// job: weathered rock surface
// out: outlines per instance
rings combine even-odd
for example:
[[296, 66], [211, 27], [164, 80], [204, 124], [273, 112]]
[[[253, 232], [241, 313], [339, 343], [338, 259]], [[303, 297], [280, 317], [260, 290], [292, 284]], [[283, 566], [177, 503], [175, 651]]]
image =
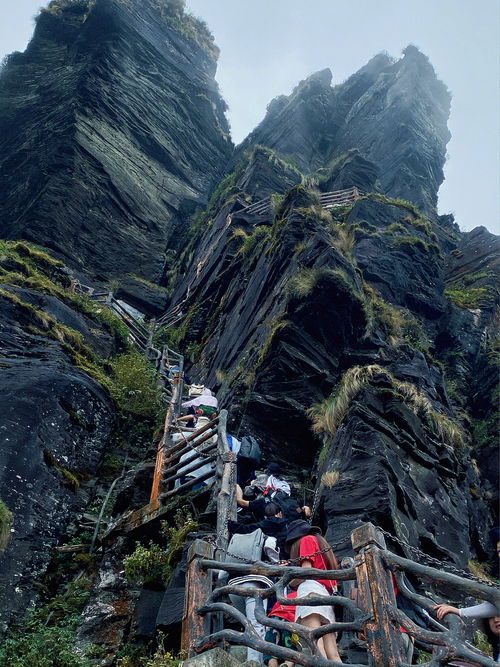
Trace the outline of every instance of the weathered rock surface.
[[[0, 296], [0, 342], [1, 356], [0, 391], [0, 478], [1, 496], [14, 515], [11, 540], [5, 552], [0, 558], [0, 584], [2, 588], [2, 603], [0, 607], [0, 621], [2, 628], [13, 614], [22, 614], [33, 597], [33, 582], [39, 580], [46, 568], [55, 547], [69, 524], [88, 501], [88, 495], [83, 488], [76, 488], [77, 479], [87, 479], [95, 474], [114, 421], [114, 410], [108, 392], [85, 372], [75, 366], [60, 343], [37, 333], [31, 316], [22, 308], [4, 296]], [[60, 321], [82, 333], [88, 342], [97, 345], [96, 324], [53, 297], [23, 289], [7, 288], [16, 296], [57, 317]], [[111, 345], [104, 335], [100, 343], [101, 349]]]
[[215, 84], [216, 49], [200, 27], [190, 25], [192, 31], [199, 30], [206, 43], [201, 44], [182, 33], [183, 18], [171, 9], [144, 0], [91, 0], [77, 3], [54, 2], [38, 16], [35, 34], [25, 53], [13, 53], [0, 76], [0, 134], [2, 138], [0, 173], [2, 237], [33, 240], [55, 251], [61, 259], [93, 281], [102, 283], [118, 278], [135, 303], [149, 302], [147, 291], [134, 277], [158, 283], [165, 261], [164, 252], [183, 216], [205, 201], [208, 193], [220, 176], [232, 149], [223, 103]]
[[[443, 326], [458, 343], [463, 335], [457, 321], [449, 318], [459, 310], [445, 296], [445, 250], [458, 242], [451, 224], [428, 223], [408, 205], [381, 198], [359, 199], [341, 223], [314, 207], [314, 197], [299, 188], [291, 191], [275, 217], [255, 227], [231, 211], [233, 204], [224, 205], [197, 246], [192, 269], [180, 284], [173, 302], [186, 298], [186, 343], [193, 355], [192, 374], [216, 390], [222, 403], [231, 407], [232, 427], [241, 433], [252, 432], [261, 441], [266, 456], [290, 461], [311, 471], [318, 479], [316, 499], [332, 542], [344, 542], [338, 552], [349, 553], [348, 535], [358, 522], [370, 520], [429, 554], [465, 566], [471, 554], [487, 554], [486, 533], [489, 519], [485, 487], [469, 458], [477, 455], [452, 442], [454, 429], [475, 446], [457, 405], [450, 401], [441, 368], [429, 351], [441, 354]], [[376, 366], [385, 371], [354, 394], [335, 434], [323, 435], [324, 454], [318, 467], [319, 442], [311, 435], [308, 408], [330, 396], [350, 369]], [[447, 435], [431, 427], [432, 419], [410, 406], [386, 378], [386, 372], [429, 401], [430, 409], [454, 426]], [[332, 488], [320, 483], [324, 472], [340, 472], [339, 483]], [[481, 339], [480, 319], [467, 315], [471, 336]], [[384, 307], [363, 283], [361, 277], [385, 299]], [[237, 182], [244, 192], [245, 171]], [[465, 391], [462, 408], [471, 403]], [[491, 257], [480, 243], [485, 259]]]
[[[357, 149], [362, 159], [371, 163], [371, 180], [376, 173], [378, 190], [391, 197], [402, 197], [413, 202], [427, 214], [435, 216], [438, 189], [443, 180], [443, 169], [446, 145], [450, 137], [446, 124], [449, 112], [450, 96], [444, 84], [437, 79], [428, 59], [413, 46], [408, 46], [404, 52], [404, 57], [396, 61], [383, 54], [376, 56], [364, 67], [341, 84], [331, 87], [332, 74], [328, 69], [318, 72], [299, 84], [289, 97], [281, 96], [271, 102], [264, 120], [243, 142], [237, 154], [255, 144], [268, 146], [283, 155], [290, 156], [303, 171], [312, 172], [335, 165], [336, 160], [352, 149]], [[362, 179], [357, 179], [345, 186], [357, 185], [367, 192], [367, 186]], [[331, 186], [341, 186], [333, 180]]]

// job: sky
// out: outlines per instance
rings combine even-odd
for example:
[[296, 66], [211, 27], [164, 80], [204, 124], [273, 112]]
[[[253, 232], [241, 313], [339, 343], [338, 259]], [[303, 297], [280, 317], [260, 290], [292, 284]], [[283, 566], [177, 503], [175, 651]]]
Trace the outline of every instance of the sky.
[[[341, 0], [187, 0], [187, 9], [207, 22], [221, 51], [216, 79], [229, 106], [228, 116], [232, 129], [233, 140], [238, 143], [260, 122], [271, 99], [280, 94], [289, 94], [298, 82], [316, 71], [329, 67], [333, 74], [333, 84], [340, 83], [360, 68], [375, 54], [384, 51], [398, 58], [403, 48], [411, 42], [429, 57], [439, 77], [449, 88], [453, 97], [449, 127], [452, 134], [445, 167], [445, 181], [439, 192], [439, 212], [452, 212], [463, 231], [482, 225], [500, 234], [500, 156], [500, 3], [496, 0]], [[0, 0], [2, 15], [0, 27], [0, 58], [14, 50], [24, 50], [33, 30], [33, 17], [44, 0]]]

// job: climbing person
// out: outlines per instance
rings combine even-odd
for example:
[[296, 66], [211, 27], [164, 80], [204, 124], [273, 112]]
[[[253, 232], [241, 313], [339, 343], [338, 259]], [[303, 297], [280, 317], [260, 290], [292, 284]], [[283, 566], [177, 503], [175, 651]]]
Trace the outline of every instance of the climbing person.
[[[205, 450], [217, 442], [217, 435], [215, 434], [209, 439], [198, 445], [198, 442], [205, 437], [204, 432], [188, 442], [189, 450], [180, 457], [179, 463], [186, 461], [186, 465], [179, 468], [178, 473], [182, 472], [196, 463], [202, 463], [205, 457]], [[209, 461], [195, 470], [191, 470], [183, 477], [176, 480], [175, 485], [175, 489], [187, 482], [198, 479], [206, 475], [215, 470], [215, 462]], [[202, 408], [195, 408], [197, 415], [196, 429], [200, 429], [211, 421], [211, 417], [204, 415]], [[177, 443], [192, 435], [194, 431], [181, 431], [172, 435], [172, 443]], [[214, 475], [195, 483], [190, 490], [195, 490], [211, 484], [214, 479]], [[199, 456], [193, 459], [192, 456], [193, 452], [197, 452]], [[182, 421], [181, 417], [178, 421]]]
[[278, 548], [282, 554], [284, 552], [285, 542], [287, 535], [287, 523], [283, 517], [280, 506], [272, 501], [265, 504], [264, 513], [264, 518], [258, 522], [247, 524], [243, 524], [233, 521], [228, 521], [228, 527], [230, 534], [248, 534], [259, 528], [260, 528], [265, 535], [276, 538]]
[[[289, 523], [286, 541], [286, 547], [291, 560], [299, 558], [301, 568], [315, 568], [325, 570], [334, 570], [339, 569], [338, 562], [330, 546], [323, 536], [319, 527], [309, 525], [306, 521], [299, 519]], [[326, 604], [321, 606], [313, 606], [298, 605], [296, 612], [296, 621], [311, 630], [335, 622], [334, 608], [330, 605]], [[331, 596], [337, 589], [335, 580], [297, 579], [290, 583], [292, 587], [298, 584], [297, 598]], [[342, 662], [338, 650], [336, 640], [336, 633], [329, 633], [318, 640], [318, 650], [326, 659]]]
[[[216, 414], [218, 407], [218, 401], [211, 390], [208, 388], [204, 387], [201, 392], [201, 394], [197, 395], [189, 400], [182, 403], [181, 406], [184, 409], [192, 407], [207, 408], [212, 408], [212, 414]], [[208, 413], [207, 416], [211, 416]]]
[[282, 478], [281, 467], [279, 463], [275, 462], [270, 462], [266, 469], [268, 476], [266, 486], [265, 495], [268, 495], [272, 499], [275, 493], [279, 491], [289, 496], [291, 495], [291, 488], [288, 482]]
[[483, 602], [483, 603], [463, 608], [459, 608], [446, 604], [439, 604], [434, 607], [438, 620], [442, 620], [444, 616], [451, 613], [460, 616], [461, 618], [476, 619], [481, 619], [495, 617], [498, 613], [496, 606], [489, 602]]
[[241, 440], [241, 444], [237, 460], [237, 483], [243, 488], [256, 478], [256, 471], [259, 467], [261, 463], [261, 451], [260, 446], [256, 439], [250, 435], [244, 435]]
[[[267, 536], [261, 530], [257, 529], [248, 534], [236, 534], [232, 536], [227, 549], [226, 562], [239, 562], [247, 560], [251, 562], [262, 559], [270, 555], [274, 561], [276, 556], [275, 546], [276, 542], [275, 538]], [[230, 593], [229, 597], [233, 606], [246, 616], [259, 638], [264, 639], [265, 633], [265, 627], [257, 621], [255, 614], [256, 601], [255, 597], [245, 597]], [[252, 574], [231, 578], [227, 581], [227, 585], [238, 586], [245, 588], [267, 588], [272, 586], [273, 582], [266, 576]], [[262, 653], [248, 646], [247, 651], [247, 660], [254, 660], [262, 663]], [[219, 576], [219, 584], [224, 585], [227, 579], [227, 573], [220, 571]]]
[[[254, 496], [250, 501], [244, 497], [244, 492], [239, 484], [236, 485], [236, 503], [239, 508], [246, 509], [253, 514], [256, 520], [259, 521], [265, 518], [265, 508], [268, 501], [263, 494], [267, 477], [260, 475], [255, 478], [250, 484], [250, 490]], [[246, 494], [248, 487], [246, 487], [245, 492]]]
[[[265, 637], [266, 641], [275, 645], [297, 650], [298, 646], [298, 637], [289, 630], [285, 630], [267, 627]], [[295, 622], [296, 610], [296, 605], [284, 605], [277, 602], [272, 608], [268, 615], [269, 618], [290, 622]], [[265, 654], [263, 662], [270, 667], [278, 667], [279, 662], [275, 657], [269, 654]], [[285, 596], [289, 599], [295, 599], [297, 596], [297, 591], [292, 591]], [[285, 661], [280, 665], [287, 665], [287, 667], [293, 667], [294, 663], [290, 661]]]
[[282, 509], [284, 518], [288, 522], [298, 519], [306, 519], [310, 517], [312, 513], [308, 506], [302, 506], [296, 499], [292, 497], [290, 485], [282, 476], [280, 463], [272, 462], [268, 464], [266, 471], [268, 476], [264, 493], [267, 497], [278, 503]]
[[492, 649], [493, 655], [493, 659], [500, 665], [500, 616], [496, 615], [494, 616], [483, 620], [481, 624], [483, 633], [485, 634]]

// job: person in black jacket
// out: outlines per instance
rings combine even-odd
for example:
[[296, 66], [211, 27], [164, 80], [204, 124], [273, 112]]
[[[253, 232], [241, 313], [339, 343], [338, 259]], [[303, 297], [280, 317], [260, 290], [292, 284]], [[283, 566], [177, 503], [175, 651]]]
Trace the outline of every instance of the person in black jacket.
[[244, 525], [233, 521], [228, 521], [228, 527], [230, 534], [248, 534], [260, 528], [264, 534], [270, 537], [275, 537], [281, 553], [285, 550], [285, 543], [287, 532], [287, 522], [283, 517], [281, 509], [279, 505], [273, 502], [267, 502], [263, 511], [265, 516], [263, 520], [253, 523]]

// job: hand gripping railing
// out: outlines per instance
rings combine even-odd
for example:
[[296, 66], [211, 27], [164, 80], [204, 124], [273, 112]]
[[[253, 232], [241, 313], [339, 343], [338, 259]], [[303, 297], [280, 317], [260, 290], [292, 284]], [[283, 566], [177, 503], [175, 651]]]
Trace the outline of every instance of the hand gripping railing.
[[[451, 614], [447, 615], [444, 620], [445, 626], [431, 619], [432, 623], [437, 631], [425, 630], [414, 623], [403, 613], [393, 605], [388, 608], [389, 618], [404, 627], [413, 638], [432, 647], [439, 649], [432, 660], [423, 664], [430, 667], [446, 664], [452, 659], [464, 660], [471, 665], [494, 666], [495, 662], [462, 639], [464, 624], [458, 616]], [[500, 589], [463, 578], [450, 573], [419, 564], [382, 549], [380, 555], [386, 568], [393, 572], [400, 593], [415, 604], [426, 611], [432, 614], [435, 603], [427, 598], [412, 591], [407, 586], [402, 573], [407, 572], [435, 585], [444, 585], [448, 588], [454, 588], [462, 594], [489, 601], [500, 610]]]
[[[451, 617], [448, 628], [429, 616], [429, 622], [435, 630], [423, 629], [414, 623], [397, 607], [392, 577], [393, 573], [400, 592], [415, 604], [433, 614], [434, 602], [409, 590], [400, 574], [404, 570], [423, 580], [438, 585], [453, 586], [463, 594], [473, 595], [491, 602], [500, 608], [500, 592], [498, 588], [418, 564], [386, 551], [383, 533], [371, 524], [366, 524], [353, 531], [351, 537], [352, 545], [357, 554], [354, 567], [336, 571], [327, 571], [261, 563], [222, 563], [212, 558], [213, 546], [200, 540], [194, 542], [189, 552], [187, 590], [183, 630], [183, 647], [191, 656], [223, 642], [243, 645], [274, 656], [279, 659], [313, 667], [326, 667], [340, 664], [326, 659], [320, 654], [316, 642], [322, 636], [331, 632], [362, 632], [366, 640], [366, 645], [376, 667], [410, 667], [405, 661], [406, 651], [401, 626], [405, 628], [411, 637], [418, 640], [434, 653], [433, 658], [424, 665], [428, 667], [438, 667], [449, 663], [451, 659], [465, 660], [466, 664], [477, 667], [494, 667], [496, 663], [488, 656], [465, 642], [462, 635], [463, 625], [459, 617]], [[274, 593], [281, 604], [315, 606], [327, 604], [343, 608], [352, 616], [352, 621], [329, 624], [312, 631], [299, 624], [269, 619], [264, 612], [263, 601]], [[229, 594], [244, 597], [253, 597], [256, 601], [255, 617], [264, 626], [294, 631], [307, 645], [310, 653], [302, 653], [267, 642], [259, 637], [243, 614], [224, 600]], [[345, 582], [356, 580], [359, 593], [359, 603], [339, 595], [290, 600], [284, 596], [284, 587], [291, 579], [334, 579]], [[222, 569], [234, 576], [252, 574], [278, 578], [272, 587], [266, 589], [227, 585], [212, 589], [212, 572]], [[242, 632], [229, 628], [213, 630], [210, 619], [217, 611], [243, 626]]]

